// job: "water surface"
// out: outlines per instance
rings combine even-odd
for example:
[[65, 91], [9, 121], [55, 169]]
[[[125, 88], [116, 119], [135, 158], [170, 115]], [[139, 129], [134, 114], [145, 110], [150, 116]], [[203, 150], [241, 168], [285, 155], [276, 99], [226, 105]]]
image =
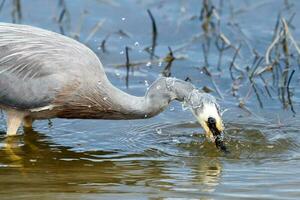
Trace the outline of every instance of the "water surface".
[[[296, 114], [291, 111], [290, 107], [284, 108], [278, 97], [276, 87], [272, 88], [272, 98], [264, 94], [262, 83], [258, 84], [264, 106], [261, 108], [253, 91], [245, 103], [250, 113], [238, 107], [240, 99], [247, 95], [249, 88], [249, 81], [245, 81], [240, 85], [239, 98], [233, 97], [231, 91], [232, 81], [228, 70], [234, 51], [230, 50], [224, 54], [221, 72], [216, 69], [219, 53], [213, 46], [209, 53], [209, 68], [223, 96], [219, 101], [223, 108], [230, 109], [223, 115], [226, 126], [225, 142], [232, 153], [224, 155], [205, 139], [203, 131], [190, 112], [186, 110], [177, 102], [172, 103], [166, 111], [151, 119], [126, 121], [96, 120], [75, 120], [55, 119], [35, 122], [33, 129], [20, 130], [21, 135], [11, 138], [5, 137], [5, 117], [1, 115], [0, 156], [0, 200], [13, 199], [208, 199], [300, 199], [300, 121], [298, 113], [299, 109], [299, 67], [292, 65], [296, 72], [291, 84], [293, 104]], [[100, 58], [111, 81], [118, 87], [127, 92], [137, 95], [143, 95], [149, 85], [156, 79], [166, 64], [162, 59], [169, 53], [168, 46], [175, 50], [187, 45], [185, 49], [174, 52], [175, 56], [183, 58], [174, 61], [171, 70], [172, 75], [182, 79], [189, 77], [198, 88], [205, 86], [215, 89], [210, 79], [201, 69], [205, 64], [201, 41], [191, 39], [203, 34], [199, 17], [202, 4], [197, 1], [109, 1], [102, 0], [73, 1], [21, 1], [22, 20], [13, 14], [16, 22], [38, 26], [77, 38], [92, 48]], [[242, 33], [228, 25], [233, 22], [239, 25], [250, 46], [263, 55], [272, 40], [273, 32], [279, 11], [286, 18], [295, 12], [292, 33], [297, 41], [299, 37], [299, 22], [297, 18], [300, 5], [298, 1], [289, 1], [291, 7], [289, 11], [283, 1], [263, 1], [259, 3], [251, 1], [234, 1], [229, 3], [225, 0], [222, 12], [222, 30], [234, 45], [238, 46]], [[146, 12], [150, 8], [156, 20], [158, 35], [154, 59], [150, 61], [150, 54], [144, 50], [152, 45], [151, 22]], [[129, 89], [125, 84], [126, 69], [121, 66], [125, 64], [124, 46], [130, 46], [130, 62], [140, 62], [129, 76]], [[242, 69], [252, 64], [252, 54], [245, 43], [237, 62]], [[11, 22], [13, 5], [6, 0], [0, 14], [1, 21]], [[102, 24], [97, 32], [88, 38], [97, 22]], [[65, 14], [60, 23], [56, 22], [65, 8]], [[100, 44], [106, 39], [105, 52]], [[212, 1], [217, 7], [220, 1]], [[218, 97], [217, 92], [211, 93]]]

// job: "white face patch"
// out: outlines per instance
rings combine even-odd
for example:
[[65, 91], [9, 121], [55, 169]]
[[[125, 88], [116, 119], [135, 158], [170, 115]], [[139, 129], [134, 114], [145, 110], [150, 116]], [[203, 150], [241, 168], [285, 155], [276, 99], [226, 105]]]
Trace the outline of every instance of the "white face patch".
[[211, 103], [207, 104], [205, 104], [203, 105], [203, 109], [201, 113], [200, 112], [198, 118], [202, 121], [208, 122], [207, 121], [210, 116], [211, 117], [217, 120], [221, 117], [220, 116], [219, 113], [215, 104]]
[[215, 138], [213, 136], [207, 125], [208, 118], [211, 117], [215, 119], [216, 121], [216, 126], [219, 130], [220, 132], [224, 130], [224, 128], [223, 123], [217, 108], [215, 104], [213, 103], [208, 103], [203, 105], [203, 108], [199, 114], [198, 112], [196, 117], [201, 125], [205, 131], [206, 132], [206, 136], [212, 140]]

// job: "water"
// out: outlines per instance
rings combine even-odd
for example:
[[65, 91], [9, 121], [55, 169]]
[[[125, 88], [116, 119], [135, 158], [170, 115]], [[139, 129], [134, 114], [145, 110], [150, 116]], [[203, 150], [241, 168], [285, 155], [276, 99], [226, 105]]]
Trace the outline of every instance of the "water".
[[[57, 119], [35, 122], [33, 130], [20, 130], [21, 135], [11, 138], [5, 138], [5, 116], [1, 116], [0, 131], [0, 200], [14, 199], [176, 199], [300, 199], [300, 121], [298, 113], [299, 109], [299, 66], [293, 66], [296, 72], [291, 84], [293, 92], [292, 101], [297, 114], [293, 114], [288, 106], [285, 110], [276, 93], [276, 87], [271, 89], [272, 99], [263, 93], [263, 84], [257, 82], [264, 108], [260, 108], [254, 92], [246, 98], [249, 90], [249, 82], [244, 79], [238, 89], [239, 97], [233, 97], [231, 91], [232, 82], [228, 69], [234, 53], [231, 49], [224, 53], [221, 73], [216, 68], [219, 53], [212, 47], [208, 59], [214, 80], [224, 98], [219, 100], [223, 109], [229, 109], [223, 115], [226, 128], [225, 141], [231, 153], [226, 155], [216, 149], [214, 145], [206, 140], [202, 130], [189, 110], [183, 110], [179, 102], [173, 102], [166, 111], [151, 119], [126, 121], [96, 120], [69, 120]], [[120, 1], [74, 0], [66, 2], [67, 14], [62, 21], [64, 33], [70, 36], [74, 34], [82, 22], [79, 40], [84, 41], [98, 21], [105, 19], [104, 23], [89, 41], [88, 44], [102, 60], [109, 78], [116, 86], [132, 94], [142, 95], [156, 78], [166, 64], [162, 59], [169, 53], [168, 46], [175, 50], [185, 45], [193, 38], [204, 32], [198, 19], [201, 5], [198, 1], [159, 1], [154, 3], [150, 1]], [[292, 5], [289, 11], [285, 10], [284, 0], [259, 2], [249, 1], [231, 1], [236, 15], [233, 19], [240, 26], [250, 46], [263, 54], [271, 41], [274, 28], [279, 10], [287, 19], [290, 13], [296, 12], [296, 19], [300, 5], [298, 1], [288, 1]], [[203, 56], [201, 42], [197, 40], [183, 50], [174, 52], [175, 57], [183, 58], [174, 61], [171, 70], [172, 75], [182, 79], [189, 77], [198, 88], [206, 86], [216, 91], [212, 82], [201, 68], [205, 64]], [[30, 1], [22, 2], [22, 23], [29, 24], [60, 32], [60, 26], [56, 21], [62, 9], [56, 1]], [[237, 44], [242, 35], [225, 25], [232, 20], [230, 5], [225, 0], [221, 17], [223, 31], [233, 44]], [[155, 53], [160, 59], [150, 61], [150, 54], [143, 50], [151, 45], [151, 22], [145, 10], [150, 8], [157, 22], [158, 38]], [[130, 62], [140, 64], [130, 73], [128, 90], [125, 84], [126, 69], [119, 65], [125, 64], [125, 46], [130, 46]], [[253, 63], [248, 48], [244, 43], [238, 63], [243, 68]], [[0, 14], [1, 21], [11, 22], [11, 13], [12, 5], [7, 0]], [[292, 33], [297, 41], [299, 37], [299, 20], [294, 20]], [[238, 107], [240, 99], [245, 101], [246, 108], [252, 113]], [[100, 42], [107, 38], [104, 53]], [[217, 97], [217, 92], [211, 93]], [[218, 5], [219, 0], [213, 2]]]

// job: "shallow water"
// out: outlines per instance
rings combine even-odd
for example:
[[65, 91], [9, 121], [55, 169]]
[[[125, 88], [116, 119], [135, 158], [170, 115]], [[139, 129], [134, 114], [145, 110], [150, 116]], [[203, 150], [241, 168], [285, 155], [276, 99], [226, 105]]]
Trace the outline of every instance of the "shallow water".
[[[204, 137], [202, 129], [188, 110], [184, 110], [178, 102], [173, 102], [166, 111], [151, 119], [126, 121], [96, 120], [73, 120], [57, 119], [36, 122], [33, 129], [20, 130], [21, 135], [11, 138], [5, 137], [5, 117], [1, 116], [0, 131], [0, 199], [181, 199], [300, 199], [300, 121], [298, 113], [299, 107], [299, 70], [298, 66], [291, 86], [294, 94], [292, 98], [296, 115], [289, 108], [285, 110], [275, 94], [271, 99], [262, 94], [264, 109], [260, 108], [253, 93], [246, 104], [252, 115], [237, 107], [239, 101], [230, 94], [231, 80], [227, 69], [234, 52], [224, 54], [223, 69], [221, 73], [215, 68], [218, 55], [214, 49], [209, 54], [212, 72], [224, 98], [218, 100], [223, 108], [230, 109], [223, 115], [226, 127], [225, 140], [230, 154], [221, 153]], [[149, 54], [142, 49], [151, 45], [151, 25], [146, 9], [150, 8], [156, 20], [158, 29], [158, 39], [155, 54], [163, 58], [168, 52], [168, 45], [175, 49], [190, 41], [196, 35], [202, 32], [199, 20], [193, 18], [199, 15], [201, 4], [197, 1], [129, 1], [86, 0], [65, 1], [68, 15], [63, 20], [64, 34], [73, 35], [78, 29], [82, 14], [86, 11], [79, 37], [80, 41], [85, 41], [94, 25], [100, 20], [105, 19], [103, 25], [87, 43], [100, 57], [110, 80], [118, 87], [132, 94], [142, 95], [162, 70], [166, 63], [152, 61], [149, 67]], [[296, 11], [296, 19], [300, 5], [298, 1], [288, 1], [293, 5], [290, 11], [284, 10], [284, 1], [263, 1], [259, 4], [248, 1], [231, 1], [236, 14], [234, 21], [240, 25], [251, 46], [263, 54], [271, 40], [278, 13], [281, 9], [284, 16]], [[204, 65], [201, 43], [196, 41], [186, 49], [174, 54], [186, 58], [174, 61], [171, 72], [173, 76], [183, 79], [189, 77], [195, 85], [214, 87], [206, 75], [198, 69]], [[60, 28], [55, 20], [61, 11], [57, 1], [28, 1], [22, 3], [22, 23], [34, 25], [59, 32]], [[126, 70], [116, 65], [125, 63], [124, 47], [131, 46], [130, 61], [143, 61], [130, 75], [128, 90], [125, 85]], [[238, 34], [225, 24], [232, 18], [229, 4], [225, 3], [222, 14], [224, 31], [233, 43], [238, 41]], [[10, 22], [12, 5], [7, 0], [0, 14], [1, 21]], [[238, 61], [241, 66], [251, 65], [248, 51], [246, 46], [241, 52], [241, 57]], [[293, 20], [295, 28], [292, 32], [295, 38], [299, 38], [299, 20]], [[101, 42], [107, 35], [113, 33], [106, 42], [106, 53], [101, 52]], [[241, 85], [241, 98], [248, 93], [247, 82]]]

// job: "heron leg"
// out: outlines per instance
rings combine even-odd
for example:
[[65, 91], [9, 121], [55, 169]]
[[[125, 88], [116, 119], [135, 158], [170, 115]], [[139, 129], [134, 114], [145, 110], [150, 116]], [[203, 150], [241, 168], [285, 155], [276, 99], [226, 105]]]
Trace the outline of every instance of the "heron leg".
[[18, 111], [14, 110], [8, 110], [6, 111], [7, 117], [7, 135], [9, 136], [13, 136], [17, 134], [17, 131], [21, 124], [23, 120], [24, 116], [24, 114]]
[[34, 120], [32, 118], [28, 116], [26, 117], [24, 117], [23, 122], [23, 126], [27, 128], [31, 128]]

